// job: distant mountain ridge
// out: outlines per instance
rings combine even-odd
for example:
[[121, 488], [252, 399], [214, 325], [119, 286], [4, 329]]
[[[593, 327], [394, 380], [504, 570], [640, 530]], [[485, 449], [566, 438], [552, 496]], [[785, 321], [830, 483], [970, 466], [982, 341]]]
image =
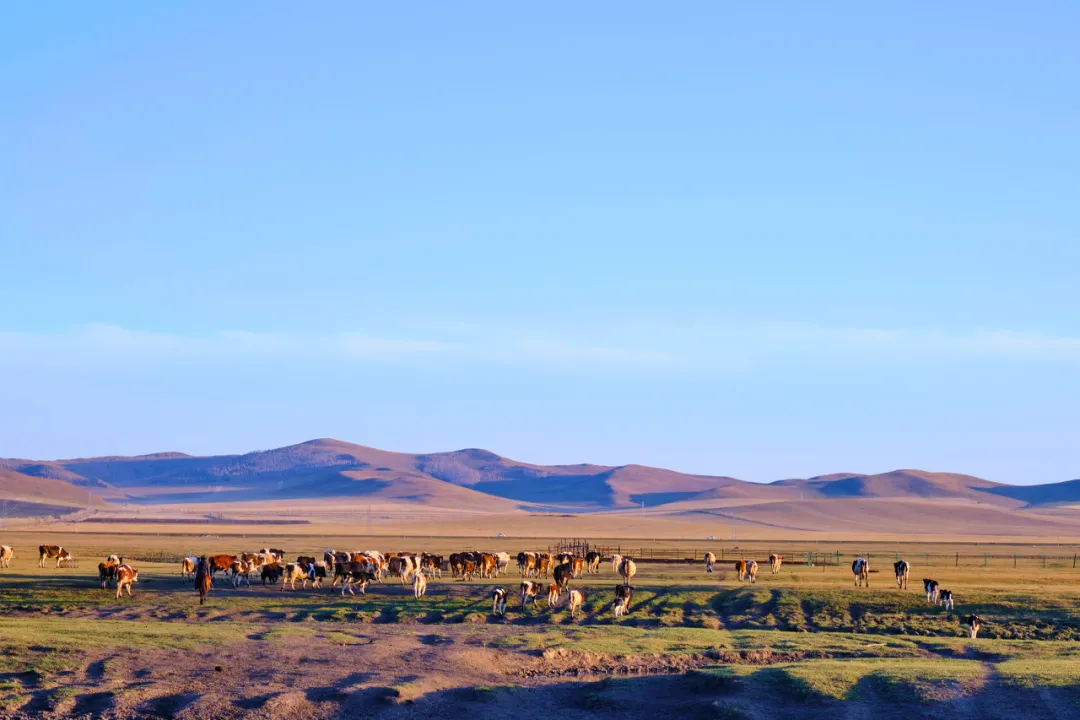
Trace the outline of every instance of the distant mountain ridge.
[[441, 507], [467, 507], [494, 512], [564, 507], [579, 512], [618, 510], [643, 505], [648, 507], [695, 508], [718, 504], [735, 505], [879, 499], [916, 500], [935, 499], [1011, 508], [1051, 503], [1080, 502], [1080, 480], [1034, 486], [1014, 486], [961, 474], [906, 470], [871, 475], [848, 473], [756, 483], [723, 476], [696, 475], [637, 465], [607, 466], [588, 464], [543, 466], [516, 461], [479, 448], [426, 454], [392, 452], [330, 439], [318, 439], [286, 447], [243, 454], [199, 457], [173, 451], [133, 457], [114, 456], [47, 461], [0, 459], [1, 497], [74, 506], [91, 490], [101, 501], [157, 505], [329, 498], [364, 498]]

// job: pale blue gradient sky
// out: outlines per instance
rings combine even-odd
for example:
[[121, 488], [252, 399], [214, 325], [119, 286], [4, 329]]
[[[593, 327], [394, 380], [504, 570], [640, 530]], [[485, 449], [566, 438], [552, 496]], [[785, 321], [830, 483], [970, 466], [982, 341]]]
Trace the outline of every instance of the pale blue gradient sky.
[[387, 7], [356, 3], [149, 3], [110, 13], [97, 4], [7, 6], [0, 24], [0, 456], [44, 457], [153, 451], [238, 452], [329, 436], [391, 449], [429, 451], [478, 446], [531, 462], [641, 463], [756, 479], [909, 467], [966, 472], [1015, 483], [1080, 477], [1080, 6], [1066, 2], [917, 3], [890, 9], [861, 3], [779, 4], [556, 3], [530, 10], [493, 2]]

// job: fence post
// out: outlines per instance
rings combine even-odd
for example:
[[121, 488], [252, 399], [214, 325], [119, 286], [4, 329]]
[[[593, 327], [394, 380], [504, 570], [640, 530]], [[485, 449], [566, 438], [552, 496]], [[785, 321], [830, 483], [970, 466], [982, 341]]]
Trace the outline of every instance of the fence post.
[[929, 557], [927, 552], [925, 555], [925, 566], [929, 567]]
[[1076, 564], [1077, 556], [1074, 552], [1073, 565], [1073, 569], [1077, 568], [1076, 567]]
[[839, 566], [839, 551], [836, 551], [836, 565]]
[[987, 564], [988, 559], [987, 554], [988, 553], [984, 552], [984, 567], [985, 569], [988, 565]]
[[956, 554], [955, 565], [955, 567], [958, 567], [958, 551]]
[[[1017, 565], [1016, 555], [1014, 552], [1014, 569], [1015, 569]], [[1074, 563], [1074, 568], [1075, 566], [1075, 561]]]
[[1043, 554], [1043, 568], [1046, 568], [1046, 556], [1047, 555]]

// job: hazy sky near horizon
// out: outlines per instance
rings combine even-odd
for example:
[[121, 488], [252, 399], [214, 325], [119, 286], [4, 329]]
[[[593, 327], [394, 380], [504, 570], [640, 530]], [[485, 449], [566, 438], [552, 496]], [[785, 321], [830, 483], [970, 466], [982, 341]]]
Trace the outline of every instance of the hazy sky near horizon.
[[201, 454], [263, 449], [326, 436], [389, 449], [424, 452], [478, 446], [521, 460], [546, 463], [640, 463], [755, 480], [907, 467], [964, 472], [1009, 482], [1049, 482], [1080, 476], [1080, 5], [1064, 2], [748, 4], [558, 3], [530, 9], [491, 2], [384, 6], [361, 3], [143, 3], [110, 13], [97, 3], [5, 7], [0, 37], [0, 456], [47, 458], [178, 450]]

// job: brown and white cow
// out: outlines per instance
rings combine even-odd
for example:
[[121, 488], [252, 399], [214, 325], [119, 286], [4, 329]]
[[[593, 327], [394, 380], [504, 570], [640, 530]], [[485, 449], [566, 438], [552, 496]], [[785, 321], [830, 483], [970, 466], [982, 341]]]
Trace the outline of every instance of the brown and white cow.
[[246, 582], [250, 588], [250, 573], [255, 570], [255, 562], [248, 560], [239, 559], [233, 563], [230, 569], [232, 584], [234, 588], [238, 588], [241, 582]]
[[586, 554], [585, 560], [588, 574], [599, 574], [599, 566], [602, 560], [602, 556], [601, 553], [595, 551], [591, 551]]
[[770, 554], [769, 559], [770, 563], [771, 573], [775, 575], [779, 573], [783, 562], [783, 556], [778, 554]]
[[549, 609], [554, 608], [558, 603], [560, 596], [560, 586], [556, 583], [550, 583], [548, 587], [547, 603]]
[[569, 606], [571, 617], [572, 619], [576, 617], [578, 610], [582, 608], [584, 600], [584, 595], [582, 591], [577, 589], [572, 589], [569, 594]]
[[497, 587], [492, 592], [493, 609], [492, 610], [493, 614], [505, 616], [506, 612], [507, 598], [508, 593], [504, 587]]
[[521, 551], [517, 556], [519, 571], [522, 578], [528, 578], [534, 575], [538, 566], [538, 556], [535, 552]]
[[585, 559], [578, 557], [571, 557], [570, 563], [573, 577], [580, 579], [584, 571], [585, 565]]
[[495, 577], [497, 569], [497, 559], [494, 554], [482, 553], [479, 558], [478, 566], [481, 577], [486, 578], [490, 578]]
[[738, 579], [740, 582], [744, 580], [747, 574], [748, 563], [744, 560], [740, 560], [735, 562], [734, 566]]
[[869, 561], [860, 557], [855, 559], [852, 564], [852, 571], [854, 578], [855, 587], [860, 587], [865, 583], [866, 587], [869, 587]]
[[970, 615], [966, 618], [965, 623], [969, 630], [971, 639], [976, 639], [979, 631], [984, 621], [977, 615]]
[[199, 561], [198, 557], [191, 556], [183, 558], [181, 562], [181, 573], [182, 579], [193, 579]]
[[906, 560], [899, 560], [894, 563], [894, 569], [895, 577], [898, 589], [907, 590], [910, 571], [910, 566]]
[[749, 578], [749, 584], [756, 584], [756, 577], [758, 573], [759, 566], [756, 560], [751, 560], [746, 562], [746, 571]]
[[628, 585], [617, 585], [615, 588], [615, 593], [614, 614], [617, 619], [629, 612], [630, 605], [632, 598], [633, 588]]
[[636, 574], [636, 562], [631, 558], [627, 557], [622, 559], [618, 570], [623, 579], [623, 585], [629, 585], [630, 581]]
[[704, 561], [705, 569], [707, 573], [712, 573], [716, 562], [716, 558], [715, 554], [710, 551], [704, 554]]
[[525, 580], [520, 584], [520, 593], [523, 609], [530, 602], [535, 606], [537, 597], [544, 592], [544, 587], [539, 581]]
[[126, 587], [129, 598], [132, 594], [131, 585], [137, 582], [138, 578], [138, 570], [126, 564], [122, 564], [116, 567], [116, 577], [117, 587], [116, 598], [120, 599], [123, 591]]
[[39, 548], [39, 567], [44, 568], [46, 559], [55, 559], [56, 563], [55, 567], [59, 569], [61, 561], [67, 561], [72, 559], [72, 554], [60, 546], [50, 545], [41, 545]]
[[554, 557], [549, 553], [541, 553], [538, 559], [537, 576], [541, 578], [548, 578], [554, 562]]
[[212, 575], [218, 572], [228, 572], [238, 557], [233, 555], [220, 554], [207, 557], [210, 564], [210, 570]]
[[11, 561], [14, 557], [13, 546], [0, 545], [0, 568], [10, 568]]
[[99, 581], [102, 589], [106, 589], [109, 583], [118, 579], [118, 569], [123, 563], [122, 559], [115, 555], [111, 555], [104, 561], [99, 564]]

